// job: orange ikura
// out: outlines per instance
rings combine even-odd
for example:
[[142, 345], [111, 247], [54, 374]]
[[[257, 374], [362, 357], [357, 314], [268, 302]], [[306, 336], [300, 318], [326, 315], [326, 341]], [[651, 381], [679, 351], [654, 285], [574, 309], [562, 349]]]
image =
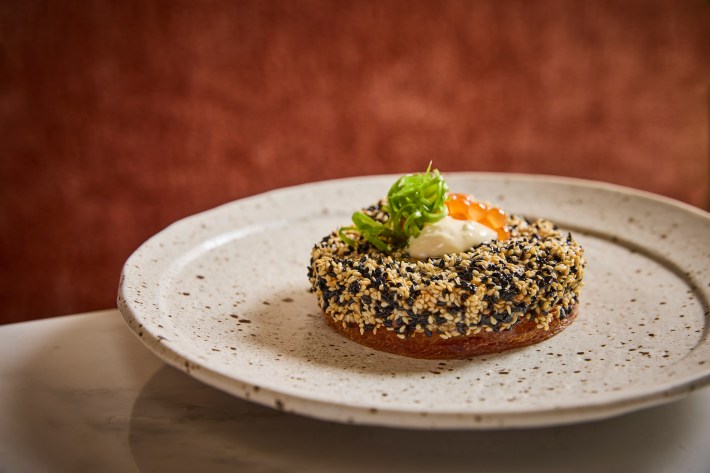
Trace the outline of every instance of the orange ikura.
[[481, 202], [475, 201], [470, 195], [458, 193], [450, 194], [445, 202], [450, 217], [459, 220], [471, 220], [482, 224], [497, 232], [499, 240], [506, 240], [510, 238], [510, 230], [506, 225], [507, 217], [504, 211], [499, 208], [489, 206]]

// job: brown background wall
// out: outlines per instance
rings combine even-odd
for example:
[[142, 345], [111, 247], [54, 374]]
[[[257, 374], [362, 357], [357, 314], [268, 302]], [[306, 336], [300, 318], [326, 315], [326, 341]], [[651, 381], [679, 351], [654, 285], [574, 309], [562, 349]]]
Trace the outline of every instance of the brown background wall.
[[119, 1], [51, 2], [11, 0], [0, 3], [0, 324], [113, 306], [121, 264], [140, 243], [176, 219], [234, 199], [286, 185], [352, 175], [409, 172], [423, 169], [431, 158], [444, 171], [511, 171], [575, 176], [612, 182], [656, 192], [707, 208], [709, 191], [708, 126], [708, 87], [710, 83], [710, 7], [702, 0], [576, 1], [465, 1], [131, 2]]

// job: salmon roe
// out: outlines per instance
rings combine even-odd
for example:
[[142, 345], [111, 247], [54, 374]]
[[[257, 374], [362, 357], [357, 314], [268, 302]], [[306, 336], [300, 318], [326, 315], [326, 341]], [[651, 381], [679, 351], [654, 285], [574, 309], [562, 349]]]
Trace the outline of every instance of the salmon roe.
[[445, 202], [450, 216], [455, 219], [462, 220], [472, 220], [482, 224], [497, 232], [498, 240], [507, 240], [510, 236], [510, 229], [506, 226], [507, 218], [505, 212], [501, 209], [496, 207], [492, 207], [480, 202], [476, 201], [469, 195], [465, 194], [456, 193], [450, 194]]

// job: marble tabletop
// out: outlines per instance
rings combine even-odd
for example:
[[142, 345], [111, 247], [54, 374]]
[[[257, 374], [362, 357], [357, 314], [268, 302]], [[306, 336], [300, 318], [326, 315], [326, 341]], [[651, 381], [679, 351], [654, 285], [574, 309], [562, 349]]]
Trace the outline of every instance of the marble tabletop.
[[390, 471], [581, 472], [710, 472], [710, 389], [702, 389], [680, 401], [602, 421], [540, 429], [485, 431], [425, 431], [345, 425], [311, 419], [263, 407], [217, 391], [162, 363], [129, 331], [117, 309], [24, 323], [0, 326], [0, 473], [21, 472], [329, 472]]

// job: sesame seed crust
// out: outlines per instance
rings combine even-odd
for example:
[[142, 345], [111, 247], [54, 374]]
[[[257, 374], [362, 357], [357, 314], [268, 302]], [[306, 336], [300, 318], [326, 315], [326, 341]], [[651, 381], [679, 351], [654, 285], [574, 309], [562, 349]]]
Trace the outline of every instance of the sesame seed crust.
[[[389, 255], [381, 252], [358, 234], [351, 234], [358, 244], [355, 248], [349, 246], [334, 232], [322, 239], [312, 250], [308, 276], [326, 320], [343, 334], [373, 347], [410, 356], [432, 358], [457, 358], [514, 348], [549, 338], [567, 325], [575, 315], [585, 264], [582, 248], [569, 233], [564, 233], [550, 221], [542, 219], [531, 221], [519, 216], [509, 216], [507, 223], [511, 230], [511, 238], [504, 241], [493, 240], [466, 251], [423, 260], [412, 259], [404, 249]], [[415, 341], [421, 350], [392, 349], [365, 342], [376, 339], [379, 331], [403, 341]], [[488, 333], [501, 339], [523, 330], [535, 333], [524, 338], [529, 342], [515, 345], [474, 343]], [[454, 346], [453, 341], [468, 339], [469, 350], [428, 350], [421, 348], [427, 344]], [[382, 201], [362, 211], [379, 221], [386, 221], [388, 215], [381, 211]], [[356, 338], [358, 330], [363, 340]]]

